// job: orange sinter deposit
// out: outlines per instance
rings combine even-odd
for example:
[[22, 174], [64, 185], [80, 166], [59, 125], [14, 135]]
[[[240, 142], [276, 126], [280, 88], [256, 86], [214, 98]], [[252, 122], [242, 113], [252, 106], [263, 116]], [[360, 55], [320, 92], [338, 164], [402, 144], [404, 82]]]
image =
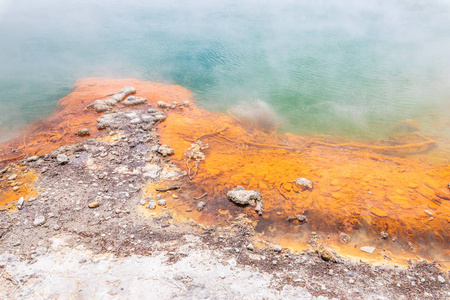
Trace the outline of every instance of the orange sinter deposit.
[[[167, 85], [150, 82], [144, 82], [134, 79], [115, 79], [87, 78], [76, 81], [73, 92], [67, 96], [59, 100], [55, 112], [44, 120], [33, 123], [27, 127], [23, 133], [18, 137], [0, 146], [0, 168], [6, 164], [24, 158], [25, 156], [42, 155], [47, 153], [63, 145], [81, 141], [85, 138], [75, 134], [81, 129], [89, 129], [90, 137], [95, 137], [101, 134], [96, 127], [99, 116], [94, 110], [85, 110], [85, 107], [97, 99], [105, 99], [125, 87], [130, 86], [134, 87], [137, 91], [133, 96], [143, 97], [147, 98], [150, 102], [155, 103], [159, 100], [170, 101], [180, 101], [180, 98], [186, 98], [187, 94], [190, 98], [190, 93], [180, 86]], [[120, 103], [116, 106], [117, 110], [126, 108]]]
[[16, 207], [11, 204], [16, 204], [15, 201], [23, 197], [27, 200], [37, 195], [36, 189], [33, 185], [38, 176], [34, 172], [30, 171], [24, 171], [22, 167], [18, 167], [9, 174], [4, 180], [0, 178], [0, 210], [9, 209], [13, 209]]
[[[221, 223], [230, 215], [235, 216], [244, 211], [257, 221], [256, 230], [286, 247], [301, 247], [310, 240], [310, 234], [315, 231], [320, 234], [323, 244], [334, 244], [336, 248], [364, 257], [359, 247], [372, 245], [380, 255], [388, 259], [391, 255], [386, 249], [399, 253], [414, 253], [443, 262], [449, 258], [450, 218], [450, 191], [447, 185], [450, 180], [450, 168], [447, 163], [433, 164], [427, 162], [426, 152], [437, 146], [436, 142], [416, 134], [401, 137], [398, 142], [363, 144], [354, 142], [340, 144], [288, 134], [269, 134], [240, 122], [234, 118], [223, 114], [210, 112], [191, 106], [188, 110], [170, 111], [168, 119], [158, 127], [162, 143], [167, 144], [175, 150], [174, 159], [180, 167], [190, 174], [191, 182], [185, 187], [191, 191], [185, 200], [206, 203], [203, 220]], [[259, 191], [262, 195], [264, 211], [261, 217], [251, 207], [244, 208], [236, 205], [227, 199], [227, 191], [238, 187]], [[198, 140], [204, 147], [204, 160], [194, 160], [189, 152]], [[293, 181], [298, 178], [305, 178], [313, 182], [313, 188], [304, 190]], [[205, 198], [197, 201], [191, 199], [206, 194]]]
[[[0, 162], [9, 162], [28, 155], [44, 154], [64, 144], [82, 140], [73, 133], [82, 128], [88, 128], [94, 137], [101, 134], [96, 127], [98, 112], [83, 109], [95, 99], [102, 99], [128, 85], [137, 89], [136, 96], [147, 98], [155, 106], [157, 101], [173, 102], [191, 101], [191, 105], [167, 110], [168, 118], [157, 126], [161, 144], [168, 144], [176, 152], [169, 158], [188, 174], [175, 182], [166, 182], [158, 186], [150, 182], [143, 190], [145, 195], [157, 193], [154, 189], [179, 185], [182, 189], [166, 192], [172, 196], [167, 205], [180, 219], [188, 219], [214, 226], [226, 225], [228, 219], [244, 213], [252, 219], [257, 233], [283, 246], [298, 250], [309, 243], [324, 244], [350, 256], [391, 260], [393, 256], [414, 257], [418, 255], [444, 264], [449, 260], [450, 220], [450, 168], [448, 163], [434, 154], [440, 149], [442, 140], [429, 138], [416, 133], [406, 134], [393, 140], [368, 143], [352, 142], [339, 143], [321, 138], [312, 138], [290, 134], [267, 133], [226, 114], [205, 111], [196, 107], [189, 91], [179, 86], [172, 86], [129, 79], [119, 80], [91, 79], [79, 80], [73, 93], [61, 100], [54, 115], [33, 125], [19, 138], [0, 147]], [[257, 191], [262, 195], [263, 211], [260, 216], [252, 206], [239, 206], [227, 199], [227, 192], [239, 186]], [[311, 188], [303, 188], [293, 181], [303, 177], [312, 183]], [[376, 247], [375, 253], [367, 254], [359, 249], [365, 246]], [[206, 205], [197, 211], [195, 207], [201, 200]], [[120, 103], [115, 109], [124, 109]]]

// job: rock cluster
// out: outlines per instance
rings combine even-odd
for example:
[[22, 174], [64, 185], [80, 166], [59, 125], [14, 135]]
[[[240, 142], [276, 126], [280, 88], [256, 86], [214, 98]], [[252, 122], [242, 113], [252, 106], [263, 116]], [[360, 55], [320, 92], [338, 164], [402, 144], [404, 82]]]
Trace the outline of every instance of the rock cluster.
[[108, 98], [103, 100], [99, 99], [96, 100], [92, 103], [87, 106], [86, 109], [92, 108], [98, 112], [104, 112], [109, 110], [120, 102], [124, 100], [127, 96], [132, 94], [136, 92], [136, 89], [132, 87], [125, 87], [118, 92], [113, 94]]
[[130, 106], [134, 106], [143, 104], [148, 101], [147, 100], [147, 99], [140, 97], [133, 96], [129, 96], [123, 103], [123, 105], [128, 107]]

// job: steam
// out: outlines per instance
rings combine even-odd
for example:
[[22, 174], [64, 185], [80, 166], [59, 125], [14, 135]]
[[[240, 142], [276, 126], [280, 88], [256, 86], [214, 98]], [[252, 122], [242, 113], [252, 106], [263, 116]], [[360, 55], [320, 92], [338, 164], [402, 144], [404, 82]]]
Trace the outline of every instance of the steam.
[[274, 130], [280, 123], [280, 119], [277, 115], [274, 109], [267, 103], [261, 100], [249, 100], [247, 101], [243, 101], [234, 106], [230, 110], [231, 114], [241, 120], [246, 121], [250, 123], [255, 127], [268, 132]]
[[121, 78], [128, 77], [177, 84], [192, 89], [203, 108], [225, 111], [241, 99], [262, 99], [283, 117], [285, 129], [298, 132], [355, 132], [366, 135], [401, 120], [414, 119], [430, 123], [437, 118], [445, 120], [450, 96], [450, 21], [450, 1], [398, 0], [338, 0], [330, 1], [284, 0], [277, 2], [266, 0], [223, 1], [179, 0], [168, 1], [70, 0], [22, 0], [16, 1], [0, 0], [0, 55], [0, 103], [8, 103], [21, 113], [20, 119], [0, 110], [0, 121], [7, 124], [30, 122], [51, 113], [58, 99], [69, 93], [76, 79], [93, 76]]

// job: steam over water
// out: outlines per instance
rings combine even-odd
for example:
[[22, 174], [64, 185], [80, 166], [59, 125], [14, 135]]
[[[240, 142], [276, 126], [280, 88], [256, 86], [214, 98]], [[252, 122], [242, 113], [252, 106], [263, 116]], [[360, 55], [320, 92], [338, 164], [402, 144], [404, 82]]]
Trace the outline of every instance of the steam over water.
[[396, 121], [415, 118], [429, 134], [448, 134], [450, 109], [450, 5], [448, 1], [403, 0], [281, 1], [227, 1], [223, 3], [203, 3], [211, 1], [104, 1], [70, 0], [14, 1], [2, 0], [0, 7], [0, 140], [10, 132], [29, 122], [42, 118], [52, 112], [58, 99], [69, 93], [76, 79], [84, 77], [129, 77], [182, 85], [193, 91], [200, 106], [207, 109], [221, 111], [247, 103], [261, 103], [282, 121], [282, 130], [300, 133], [322, 133], [331, 135], [372, 138], [389, 135]]

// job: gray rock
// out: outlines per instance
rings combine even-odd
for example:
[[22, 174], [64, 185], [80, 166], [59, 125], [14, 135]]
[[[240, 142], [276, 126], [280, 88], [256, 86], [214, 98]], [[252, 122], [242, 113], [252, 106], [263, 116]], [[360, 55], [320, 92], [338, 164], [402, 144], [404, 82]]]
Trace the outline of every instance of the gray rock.
[[33, 162], [38, 160], [39, 158], [39, 156], [32, 156], [27, 158], [27, 162]]
[[83, 128], [79, 130], [75, 133], [75, 134], [79, 136], [86, 136], [90, 135], [90, 130], [87, 128]]
[[231, 267], [235, 267], [237, 266], [237, 262], [235, 258], [232, 258], [227, 261], [228, 263]]
[[68, 159], [67, 155], [63, 154], [58, 154], [56, 158], [59, 163], [63, 165], [63, 164], [67, 164], [69, 161], [69, 157]]
[[251, 251], [254, 251], [254, 247], [251, 243], [249, 244], [248, 244], [246, 248]]
[[35, 251], [35, 254], [39, 256], [44, 255], [48, 252], [48, 249], [44, 247], [37, 247]]
[[140, 199], [139, 204], [143, 206], [144, 205], [146, 204], [146, 200], [144, 199]]
[[44, 224], [45, 224], [46, 220], [45, 216], [38, 216], [38, 218], [37, 216], [33, 222], [33, 225], [36, 226], [40, 226]]
[[139, 118], [135, 118], [131, 120], [130, 119], [130, 124], [138, 124], [142, 122], [143, 121]]
[[152, 200], [151, 200], [146, 207], [151, 210], [154, 210], [156, 207], [156, 203]]
[[103, 100], [95, 100], [95, 101], [87, 106], [86, 109], [88, 108], [92, 108], [97, 112], [104, 112], [110, 109], [113, 105], [111, 105]]
[[198, 203], [197, 208], [198, 211], [202, 211], [203, 209], [206, 205], [206, 203], [202, 201]]
[[169, 109], [171, 108], [171, 104], [169, 104], [165, 102], [161, 101], [158, 101], [157, 104], [158, 107], [165, 109]]
[[158, 149], [158, 153], [159, 153], [164, 156], [166, 156], [174, 154], [174, 150], [167, 145], [161, 145]]
[[166, 118], [167, 117], [163, 114], [157, 114], [153, 116], [156, 123], [157, 122], [161, 122], [165, 120]]
[[228, 191], [227, 196], [229, 200], [240, 205], [255, 205], [255, 211], [257, 211], [261, 216], [263, 209], [261, 195], [259, 192], [252, 190], [246, 190], [241, 186], [236, 187], [238, 188]]
[[388, 237], [388, 233], [387, 233], [383, 231], [383, 232], [380, 233], [381, 239], [387, 239]]
[[92, 108], [98, 112], [104, 112], [110, 109], [129, 95], [134, 93], [137, 91], [132, 87], [126, 87], [124, 88], [118, 92], [112, 95], [108, 98], [103, 100], [98, 99], [86, 106], [86, 109], [91, 108]]
[[145, 114], [140, 116], [142, 117], [141, 118], [143, 121], [148, 123], [153, 121], [153, 117], [149, 115]]
[[250, 204], [251, 201], [260, 201], [261, 197], [260, 193], [253, 190], [246, 190], [241, 186], [236, 187], [238, 188], [228, 191], [227, 196], [232, 202], [242, 205], [246, 205]]
[[157, 202], [159, 206], [165, 206], [166, 204], [166, 200], [164, 199], [160, 199], [162, 200], [158, 200], [158, 202]]
[[275, 245], [274, 247], [274, 251], [280, 253], [282, 251], [282, 247], [279, 245]]
[[445, 278], [439, 275], [437, 278], [440, 283], [443, 284], [445, 283]]
[[123, 105], [128, 107], [130, 106], [134, 106], [143, 104], [148, 101], [147, 100], [147, 99], [140, 97], [133, 96], [129, 96], [123, 103]]
[[293, 182], [303, 190], [311, 190], [313, 189], [313, 185], [312, 181], [309, 180], [305, 178], [298, 178], [293, 181]]
[[9, 175], [8, 180], [10, 180], [11, 181], [17, 179], [17, 174], [14, 174], [10, 176]]
[[305, 222], [307, 219], [308, 218], [304, 215], [296, 215], [296, 219], [301, 222]]
[[350, 236], [344, 233], [341, 233], [340, 236], [340, 240], [345, 243], [349, 243], [350, 241]]

